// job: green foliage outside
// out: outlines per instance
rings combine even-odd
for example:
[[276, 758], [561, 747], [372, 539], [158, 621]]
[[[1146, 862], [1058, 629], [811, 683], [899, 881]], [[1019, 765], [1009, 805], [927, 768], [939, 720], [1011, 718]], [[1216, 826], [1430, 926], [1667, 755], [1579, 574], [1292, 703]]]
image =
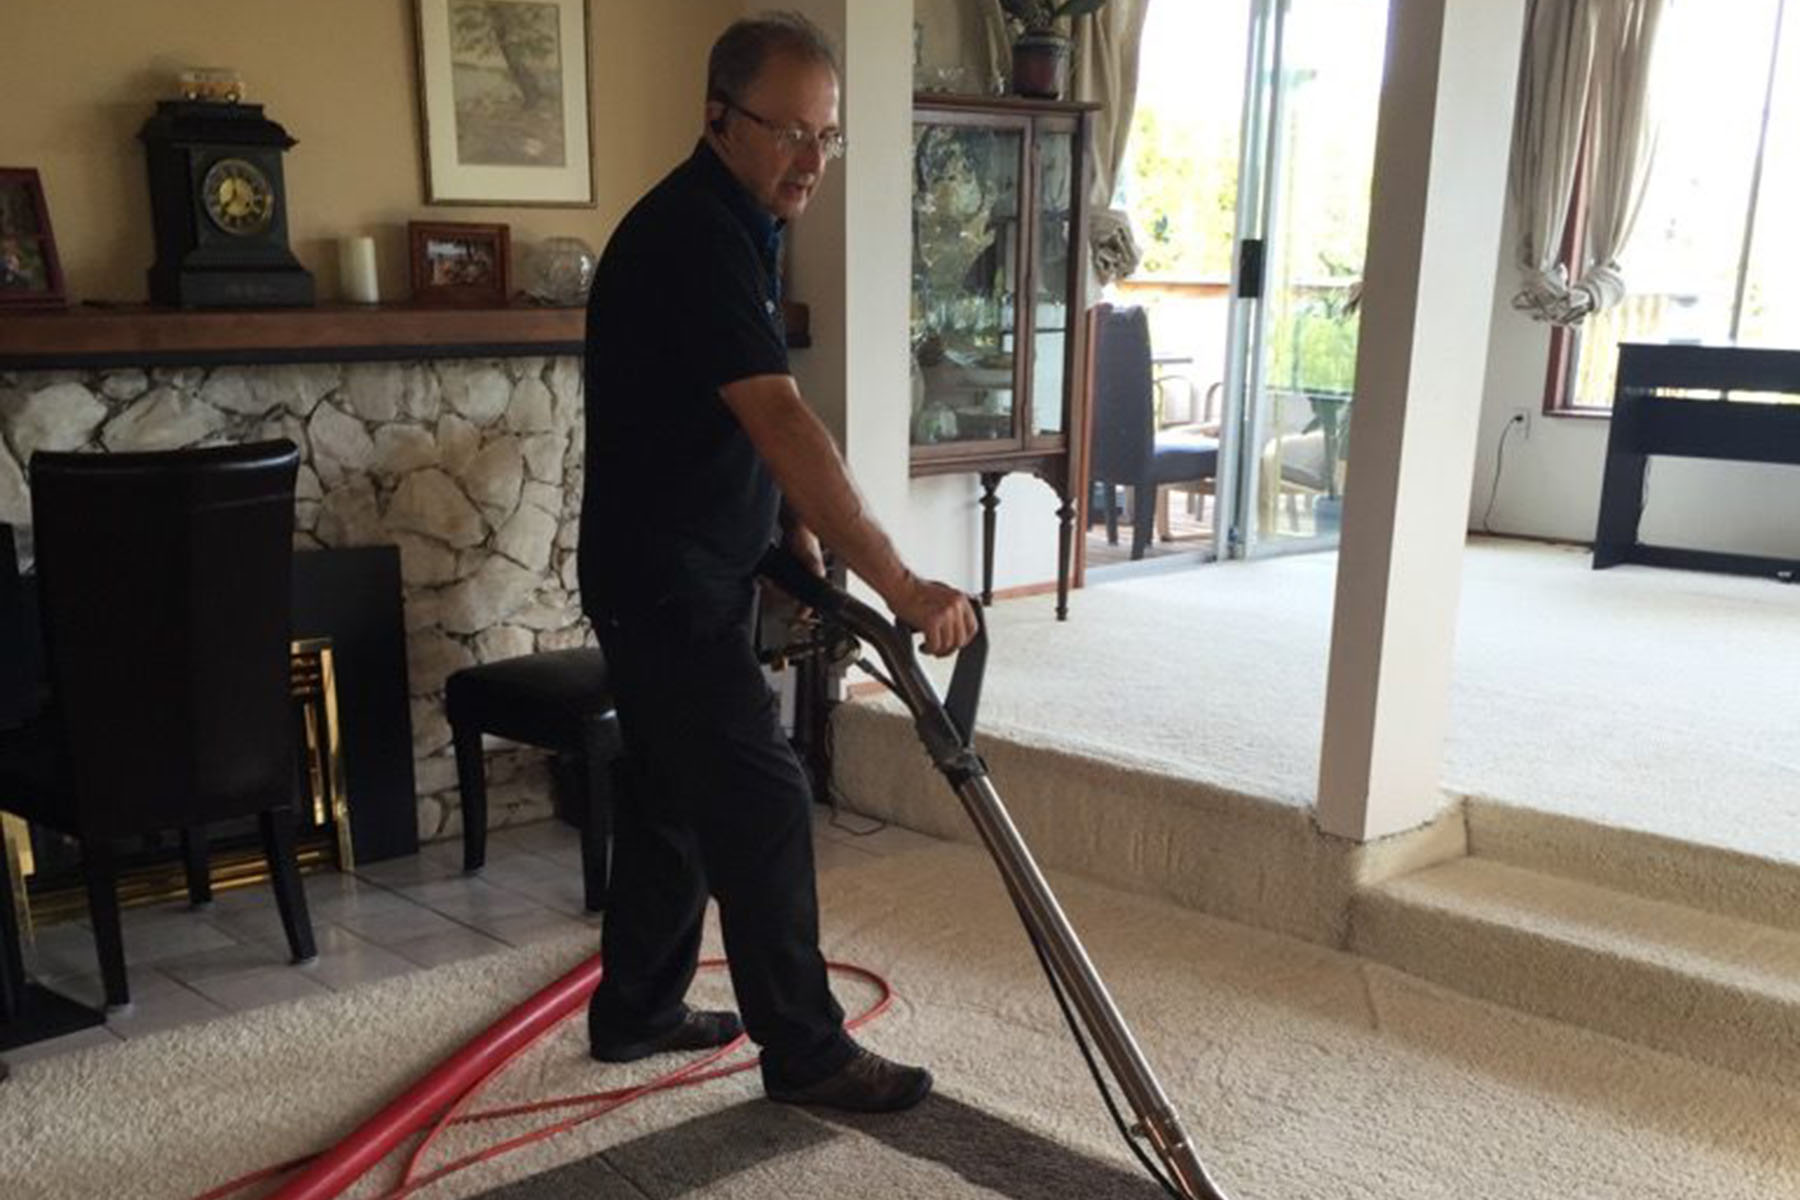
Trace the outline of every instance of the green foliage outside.
[[[1353, 383], [1358, 323], [1348, 297], [1358, 279], [1367, 225], [1367, 184], [1372, 137], [1364, 115], [1295, 104], [1289, 128], [1289, 209], [1282, 217], [1285, 250], [1296, 257], [1281, 267], [1285, 280], [1272, 280], [1268, 384], [1315, 392], [1349, 392]], [[1238, 137], [1234, 121], [1196, 120], [1186, 111], [1141, 102], [1134, 114], [1123, 190], [1144, 256], [1135, 280], [1224, 283], [1231, 278], [1238, 179]]]
[[1350, 393], [1354, 380], [1358, 320], [1355, 314], [1343, 312], [1342, 293], [1302, 293], [1299, 302], [1285, 306], [1277, 312], [1270, 331], [1270, 366], [1265, 379], [1270, 387], [1309, 392]]
[[1153, 105], [1140, 105], [1135, 112], [1128, 154], [1128, 200], [1145, 258], [1135, 278], [1192, 281], [1229, 279], [1238, 169], [1235, 131], [1223, 125], [1208, 129], [1191, 122], [1167, 120]]

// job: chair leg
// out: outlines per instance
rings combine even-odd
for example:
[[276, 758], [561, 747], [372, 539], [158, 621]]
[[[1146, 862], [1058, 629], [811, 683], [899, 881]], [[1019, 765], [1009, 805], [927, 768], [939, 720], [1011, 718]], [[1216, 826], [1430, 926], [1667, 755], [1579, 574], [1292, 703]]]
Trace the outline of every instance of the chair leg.
[[614, 759], [610, 749], [596, 733], [590, 731], [583, 753], [583, 775], [585, 807], [581, 829], [581, 851], [585, 909], [591, 913], [605, 910], [609, 881], [608, 857], [610, 844], [612, 806], [607, 783]]
[[181, 834], [186, 884], [190, 904], [197, 908], [210, 904], [213, 898], [210, 878], [209, 855], [209, 840], [205, 825], [197, 825], [182, 827]]
[[0, 816], [0, 1026], [10, 1025], [22, 1015], [25, 1002], [25, 977], [18, 921], [6, 864], [10, 862], [4, 818]]
[[481, 731], [472, 724], [453, 725], [453, 735], [461, 810], [465, 873], [478, 872], [484, 864], [487, 833], [487, 800], [485, 786], [485, 765]]
[[294, 964], [314, 960], [317, 956], [305, 891], [298, 869], [296, 830], [297, 818], [292, 808], [284, 805], [262, 811], [259, 818], [265, 854], [281, 920]]
[[1133, 561], [1141, 559], [1151, 544], [1156, 508], [1155, 493], [1158, 489], [1154, 485], [1144, 484], [1133, 489], [1132, 511], [1133, 536], [1130, 557]]
[[112, 847], [108, 839], [98, 836], [81, 838], [81, 848], [90, 919], [94, 931], [106, 1005], [110, 1009], [125, 1008], [130, 1001], [122, 939], [121, 917], [116, 888], [116, 866]]
[[1169, 505], [1169, 488], [1159, 486], [1156, 491], [1156, 535], [1161, 542], [1172, 542], [1173, 538], [1170, 524]]
[[1109, 482], [1103, 486], [1104, 504], [1104, 511], [1109, 545], [1118, 545], [1118, 488]]

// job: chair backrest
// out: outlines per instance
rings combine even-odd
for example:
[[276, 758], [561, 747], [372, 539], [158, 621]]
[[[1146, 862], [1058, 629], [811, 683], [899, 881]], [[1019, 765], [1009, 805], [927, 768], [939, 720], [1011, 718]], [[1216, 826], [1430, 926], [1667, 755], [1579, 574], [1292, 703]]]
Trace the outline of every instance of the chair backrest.
[[165, 452], [105, 454], [37, 453], [30, 466], [39, 602], [55, 715], [64, 733], [73, 770], [78, 826], [122, 834], [252, 813], [292, 799], [296, 782], [289, 656], [296, 446], [283, 441]]
[[0, 523], [0, 729], [22, 722], [31, 710], [31, 675], [28, 662], [23, 585], [19, 570], [12, 526]]
[[1093, 336], [1094, 357], [1093, 430], [1090, 473], [1095, 480], [1127, 485], [1148, 477], [1154, 453], [1155, 424], [1151, 346], [1147, 316], [1142, 307], [1105, 304], [1095, 306]]

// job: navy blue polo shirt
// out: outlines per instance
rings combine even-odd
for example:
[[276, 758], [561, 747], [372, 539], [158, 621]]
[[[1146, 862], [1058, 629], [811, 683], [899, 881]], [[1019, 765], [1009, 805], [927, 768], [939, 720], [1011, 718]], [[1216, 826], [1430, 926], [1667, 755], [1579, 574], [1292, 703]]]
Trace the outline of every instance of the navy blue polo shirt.
[[588, 302], [585, 367], [586, 453], [579, 562], [583, 606], [592, 616], [634, 616], [673, 602], [703, 621], [738, 610], [751, 592], [755, 564], [776, 534], [780, 494], [765, 464], [719, 393], [721, 386], [753, 376], [790, 373], [776, 271], [782, 225], [756, 203], [703, 140], [691, 156], [638, 201], [615, 230], [597, 266]]

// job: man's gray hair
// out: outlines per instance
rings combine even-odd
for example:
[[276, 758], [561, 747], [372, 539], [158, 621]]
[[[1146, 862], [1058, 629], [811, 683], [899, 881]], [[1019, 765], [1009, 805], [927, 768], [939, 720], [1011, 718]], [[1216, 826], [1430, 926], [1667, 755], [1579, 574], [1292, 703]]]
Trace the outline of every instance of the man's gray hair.
[[736, 100], [748, 89], [771, 56], [784, 55], [808, 63], [824, 65], [840, 75], [835, 48], [825, 33], [805, 16], [793, 11], [764, 12], [735, 21], [717, 38], [708, 57], [707, 100]]

